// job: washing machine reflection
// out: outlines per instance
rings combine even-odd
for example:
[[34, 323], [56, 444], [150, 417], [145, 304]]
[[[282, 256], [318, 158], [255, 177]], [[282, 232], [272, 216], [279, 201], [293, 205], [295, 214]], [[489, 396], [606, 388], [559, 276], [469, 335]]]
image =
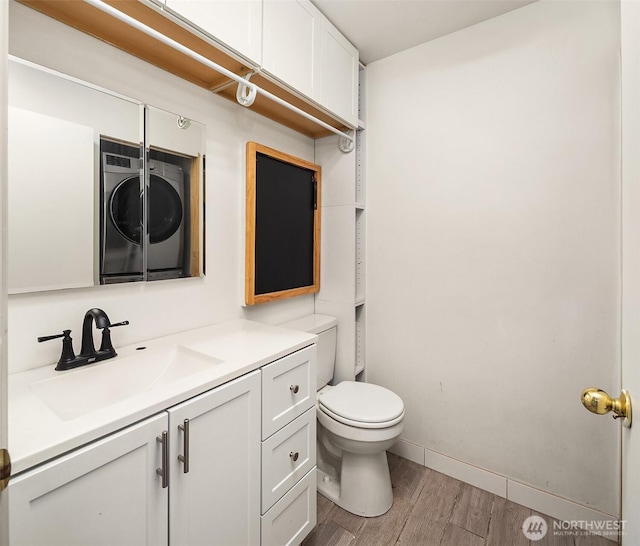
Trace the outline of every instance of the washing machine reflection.
[[[102, 139], [101, 146], [102, 180], [101, 203], [101, 233], [100, 280], [101, 284], [136, 281], [144, 279], [143, 252], [144, 229], [143, 224], [143, 176], [140, 149], [134, 146]], [[151, 150], [148, 161], [149, 177], [147, 221], [148, 240], [147, 257], [147, 279], [153, 280], [184, 277], [185, 250], [189, 235], [184, 219], [188, 217], [188, 199], [184, 169], [180, 164], [182, 158], [178, 155]]]

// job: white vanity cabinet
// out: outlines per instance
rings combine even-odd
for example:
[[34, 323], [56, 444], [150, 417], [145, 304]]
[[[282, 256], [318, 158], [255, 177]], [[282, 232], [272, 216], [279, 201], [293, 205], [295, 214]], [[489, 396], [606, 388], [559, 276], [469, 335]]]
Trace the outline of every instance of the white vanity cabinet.
[[261, 387], [260, 372], [256, 371], [169, 409], [170, 460], [169, 499], [169, 544], [183, 546], [209, 544], [228, 546], [254, 546], [260, 543], [260, 441]]
[[[11, 544], [17, 546], [46, 545], [70, 546], [74, 545], [109, 546], [124, 544], [156, 546], [170, 544], [182, 546], [208, 544], [231, 546], [254, 546], [260, 543], [260, 470], [261, 390], [260, 371], [255, 371], [171, 408], [164, 412], [28, 472], [11, 481]], [[166, 446], [160, 441], [164, 433]]]
[[317, 519], [316, 474], [316, 347], [312, 346], [293, 353], [262, 368], [262, 518], [262, 546], [279, 546], [299, 544], [308, 533], [315, 527]]
[[216, 41], [236, 52], [257, 66], [261, 65], [262, 49], [262, 0], [166, 0], [166, 7], [190, 25], [203, 32]]
[[[125, 424], [141, 420], [70, 451], [50, 460], [42, 459], [10, 480], [10, 545], [15, 546], [113, 546], [118, 545], [179, 546], [200, 545], [243, 546], [299, 544], [316, 524], [316, 416], [316, 347], [309, 338], [286, 345], [276, 335], [287, 341], [291, 335], [287, 330], [239, 321], [238, 329], [219, 327], [221, 344], [206, 340], [202, 345], [225, 354], [249, 353], [249, 369], [238, 363], [238, 373], [230, 373], [219, 386], [187, 391], [173, 399], [162, 398], [151, 414], [133, 415]], [[43, 411], [24, 428], [41, 438], [49, 432], [35, 428], [35, 422], [42, 426]], [[62, 430], [75, 426], [72, 420], [56, 420]], [[260, 352], [252, 348], [256, 338], [268, 348]], [[220, 373], [228, 373], [229, 365], [220, 363]], [[116, 413], [113, 406], [104, 409], [104, 415]], [[249, 349], [237, 349], [244, 342]], [[82, 416], [74, 421], [88, 422]]]
[[155, 546], [167, 543], [168, 523], [168, 490], [160, 487], [160, 478], [154, 470], [160, 465], [161, 447], [156, 438], [167, 430], [168, 420], [167, 414], [160, 414], [88, 445], [16, 477], [10, 481], [10, 544], [14, 546], [46, 545], [51, 546], [112, 546], [116, 544], [130, 544]]

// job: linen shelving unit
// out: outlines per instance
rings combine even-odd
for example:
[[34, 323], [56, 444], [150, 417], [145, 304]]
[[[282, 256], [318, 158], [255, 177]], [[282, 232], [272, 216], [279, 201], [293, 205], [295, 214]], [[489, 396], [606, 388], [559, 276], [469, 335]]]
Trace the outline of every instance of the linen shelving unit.
[[360, 63], [358, 94], [358, 114], [359, 120], [355, 148], [351, 153], [342, 153], [337, 145], [339, 137], [331, 136], [315, 140], [315, 163], [329, 166], [322, 173], [322, 214], [321, 287], [315, 299], [315, 313], [335, 316], [338, 321], [335, 382], [366, 379], [365, 359], [366, 337], [365, 283], [366, 271], [366, 158], [365, 107], [366, 67]]

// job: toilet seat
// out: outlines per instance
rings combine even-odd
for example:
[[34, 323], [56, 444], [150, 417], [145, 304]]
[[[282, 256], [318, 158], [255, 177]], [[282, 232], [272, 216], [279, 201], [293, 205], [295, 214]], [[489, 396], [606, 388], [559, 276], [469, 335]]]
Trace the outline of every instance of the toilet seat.
[[404, 405], [400, 397], [386, 388], [371, 384], [352, 381], [345, 381], [318, 394], [318, 409], [338, 422], [357, 428], [377, 429], [390, 427], [402, 421], [404, 417]]

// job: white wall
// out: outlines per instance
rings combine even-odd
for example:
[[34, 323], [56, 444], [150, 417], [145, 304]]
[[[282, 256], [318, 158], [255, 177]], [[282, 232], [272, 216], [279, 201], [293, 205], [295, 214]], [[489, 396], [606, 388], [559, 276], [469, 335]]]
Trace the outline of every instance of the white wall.
[[244, 245], [242, 226], [245, 176], [245, 142], [252, 140], [308, 160], [313, 160], [314, 144], [312, 140], [242, 108], [120, 51], [12, 1], [10, 5], [10, 53], [158, 107], [204, 123], [207, 127], [206, 278], [186, 279], [98, 287], [13, 296], [9, 297], [9, 360], [10, 372], [57, 362], [61, 346], [56, 342], [38, 344], [35, 337], [56, 333], [70, 327], [79, 351], [82, 319], [86, 310], [92, 307], [103, 308], [113, 321], [130, 320], [129, 326], [115, 330], [112, 335], [115, 347], [242, 316], [269, 323], [284, 322], [313, 312], [313, 296], [303, 296], [283, 302], [265, 304], [246, 310], [241, 307], [243, 284], [242, 256]]
[[550, 2], [542, 1], [369, 65], [367, 77], [367, 218], [367, 379], [395, 390], [406, 402], [405, 439], [426, 448], [610, 514], [618, 514], [619, 478], [619, 423], [587, 413], [579, 402], [583, 387], [598, 386], [617, 396], [619, 386], [620, 240], [620, 123], [619, 84], [620, 10], [618, 2]]
[[[6, 200], [8, 184], [7, 179], [8, 167], [7, 163], [8, 115], [7, 103], [8, 99], [7, 86], [7, 80], [8, 66], [6, 58], [8, 47], [8, 6], [6, 2], [0, 2], [0, 448], [7, 448], [8, 444], [7, 415], [7, 326], [7, 281], [6, 253], [7, 239], [6, 235], [7, 217]], [[0, 495], [0, 544], [8, 544], [8, 489]]]

